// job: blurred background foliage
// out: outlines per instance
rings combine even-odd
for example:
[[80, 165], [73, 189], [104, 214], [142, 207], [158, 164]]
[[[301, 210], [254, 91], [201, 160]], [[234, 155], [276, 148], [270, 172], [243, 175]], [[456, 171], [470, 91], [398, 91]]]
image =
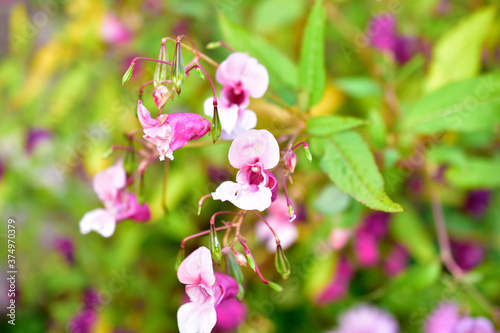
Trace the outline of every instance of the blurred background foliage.
[[[168, 178], [167, 213], [162, 212], [160, 202], [164, 168], [158, 163], [147, 169], [145, 182], [146, 198], [154, 215], [144, 226], [124, 221], [109, 240], [95, 233], [80, 236], [78, 222], [84, 213], [100, 205], [90, 183], [93, 175], [114, 163], [121, 153], [104, 160], [103, 155], [113, 143], [125, 144], [123, 133], [140, 127], [135, 115], [139, 84], [152, 78], [154, 64], [139, 63], [130, 82], [121, 88], [121, 78], [133, 56], [156, 57], [162, 36], [188, 35], [201, 49], [210, 42], [224, 39], [240, 51], [248, 51], [269, 68], [272, 90], [290, 106], [301, 102], [296, 73], [301, 56], [302, 36], [313, 1], [301, 0], [205, 0], [91, 1], [76, 0], [8, 1], [0, 2], [0, 98], [2, 102], [0, 157], [0, 208], [4, 220], [12, 216], [17, 222], [18, 305], [17, 332], [63, 332], [81, 305], [81, 292], [90, 286], [110, 297], [100, 309], [96, 333], [124, 329], [133, 332], [176, 332], [176, 312], [181, 302], [184, 287], [176, 278], [174, 263], [182, 238], [208, 228], [210, 214], [232, 205], [207, 201], [200, 216], [196, 215], [198, 198], [216, 188], [222, 179], [209, 175], [235, 173], [226, 160], [229, 143], [178, 150]], [[496, 8], [498, 1], [359, 1], [325, 0], [325, 92], [307, 114], [314, 116], [335, 115], [356, 117], [365, 121], [357, 131], [369, 145], [385, 181], [385, 192], [407, 211], [392, 215], [388, 239], [404, 244], [411, 256], [407, 268], [396, 277], [387, 277], [381, 266], [357, 270], [344, 299], [318, 307], [314, 298], [334, 275], [339, 254], [328, 246], [331, 230], [341, 227], [354, 230], [369, 210], [337, 189], [322, 172], [320, 150], [311, 165], [301, 152], [290, 195], [307, 211], [307, 218], [298, 224], [300, 239], [286, 253], [292, 265], [292, 277], [283, 283], [273, 267], [274, 258], [255, 239], [252, 218], [245, 221], [245, 232], [264, 275], [282, 284], [286, 291], [279, 293], [262, 284], [249, 268], [244, 268], [249, 315], [240, 332], [321, 332], [335, 327], [339, 312], [358, 302], [374, 303], [397, 316], [402, 332], [420, 332], [426, 316], [442, 301], [454, 300], [475, 315], [485, 316], [499, 324], [494, 304], [500, 304], [500, 214], [498, 189], [500, 182], [498, 75], [492, 78], [491, 96], [452, 118], [432, 114], [434, 110], [460, 102], [460, 98], [470, 93], [500, 65], [500, 22]], [[368, 21], [379, 12], [397, 16], [399, 33], [424, 37], [432, 46], [432, 57], [417, 55], [402, 65], [369, 46]], [[440, 198], [451, 239], [473, 241], [484, 250], [480, 263], [458, 281], [441, 265], [429, 197], [431, 192]], [[266, 98], [251, 102], [260, 119], [257, 128], [267, 128], [277, 135], [295, 127], [296, 118], [274, 101]], [[168, 105], [169, 110], [202, 113], [203, 101], [212, 94], [209, 85], [195, 76], [187, 78], [181, 96]], [[104, 42], [101, 32], [104, 15], [112, 11], [134, 36], [129, 43]], [[487, 189], [490, 200], [484, 213], [478, 218], [467, 212], [466, 202], [471, 190]], [[30, 129], [46, 129], [51, 135], [30, 154], [25, 147]], [[74, 242], [74, 263], [69, 262], [53, 246], [59, 236]], [[226, 48], [204, 51], [219, 63], [229, 55]], [[203, 238], [188, 243], [188, 253], [208, 241]], [[151, 89], [146, 88], [144, 101], [152, 108]], [[3, 319], [0, 326], [1, 331], [13, 330]], [[445, 172], [438, 182], [432, 179], [440, 170]], [[7, 230], [1, 230], [3, 248]]]

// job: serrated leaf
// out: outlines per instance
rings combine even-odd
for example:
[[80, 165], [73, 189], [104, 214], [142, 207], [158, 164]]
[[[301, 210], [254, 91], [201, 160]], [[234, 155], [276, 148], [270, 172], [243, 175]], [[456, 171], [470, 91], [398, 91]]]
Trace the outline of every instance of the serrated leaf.
[[474, 131], [493, 127], [500, 122], [500, 74], [496, 73], [486, 75], [473, 79], [448, 85], [432, 93], [425, 96], [417, 102], [415, 106], [408, 111], [407, 115], [402, 124], [402, 131], [412, 131], [418, 133], [434, 133], [445, 130], [460, 131]]
[[496, 10], [494, 7], [487, 7], [476, 11], [463, 20], [456, 26], [451, 29], [438, 40], [433, 49], [432, 60], [426, 84], [426, 91], [432, 91], [449, 83], [473, 77], [479, 72], [481, 66], [482, 52], [483, 45], [491, 26]]
[[270, 84], [279, 92], [281, 96], [288, 96], [287, 102], [290, 102], [290, 94], [286, 91], [281, 92], [285, 87], [293, 89], [297, 88], [298, 76], [298, 72], [297, 67], [289, 58], [285, 56], [279, 51], [270, 45], [263, 39], [257, 36], [251, 34], [241, 27], [232, 22], [222, 14], [218, 14], [218, 23], [225, 40], [233, 47], [237, 50], [243, 52], [247, 51], [251, 56], [257, 58], [258, 61], [265, 66], [269, 73], [270, 79]]
[[311, 106], [317, 104], [323, 96], [326, 86], [325, 51], [325, 31], [326, 13], [321, 0], [317, 0], [310, 13], [308, 19], [303, 36], [301, 50], [301, 56], [299, 72], [299, 86], [305, 93], [305, 103], [306, 110]]
[[313, 138], [311, 147], [318, 146], [314, 151], [322, 150], [319, 154], [321, 159], [320, 166], [330, 178], [337, 185], [339, 189], [349, 194], [359, 201], [372, 209], [390, 212], [400, 212], [404, 210], [399, 204], [393, 202], [387, 195], [384, 190], [384, 184], [383, 179], [377, 167], [373, 156], [369, 148], [360, 135], [352, 131], [348, 131], [323, 138]]
[[330, 135], [353, 128], [367, 123], [363, 120], [358, 118], [350, 117], [327, 115], [329, 116], [321, 116], [315, 117], [308, 119], [307, 124], [307, 130], [310, 135], [317, 136], [323, 136]]

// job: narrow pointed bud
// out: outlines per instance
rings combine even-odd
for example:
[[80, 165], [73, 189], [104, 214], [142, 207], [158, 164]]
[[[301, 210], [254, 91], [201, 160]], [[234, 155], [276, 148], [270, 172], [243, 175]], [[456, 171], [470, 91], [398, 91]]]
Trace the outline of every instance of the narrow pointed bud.
[[271, 281], [268, 281], [268, 285], [273, 289], [278, 292], [282, 292], [283, 291], [283, 287], [278, 284]]
[[169, 90], [165, 85], [158, 85], [154, 90], [152, 95], [153, 95], [154, 102], [158, 109], [161, 109], [165, 104], [168, 100], [168, 99], [172, 97], [172, 93]]
[[289, 204], [288, 207], [289, 222], [293, 222], [296, 218], [296, 214], [294, 212], [293, 208], [291, 204]]
[[201, 79], [203, 80], [205, 79], [205, 75], [202, 70], [198, 67], [197, 66], [196, 70]]
[[294, 172], [297, 162], [297, 157], [295, 153], [291, 150], [285, 155], [285, 160], [286, 164], [285, 167], [292, 173]]
[[306, 143], [304, 146], [305, 153], [307, 158], [311, 163], [312, 161], [312, 157], [311, 153], [309, 149], [309, 147]]
[[173, 60], [172, 71], [171, 79], [177, 93], [179, 95], [181, 91], [185, 77], [185, 71], [182, 56], [181, 43], [177, 42], [175, 47], [175, 51]]
[[283, 276], [284, 281], [288, 279], [291, 273], [290, 264], [284, 253], [283, 249], [282, 249], [281, 245], [278, 245], [277, 248], [275, 258], [275, 265], [278, 273]]
[[184, 259], [185, 255], [185, 250], [182, 246], [178, 253], [175, 264], [175, 271], [177, 271], [180, 265]]
[[211, 127], [211, 132], [212, 138], [214, 143], [218, 140], [221, 134], [221, 124], [217, 106], [214, 106], [214, 110], [212, 122]]
[[[159, 85], [161, 81], [163, 81], [167, 80], [167, 69], [168, 65], [164, 63], [157, 62], [154, 74], [154, 86], [155, 88]], [[165, 44], [162, 44], [160, 50], [158, 58], [158, 60], [164, 61], [168, 62], [168, 53]]]
[[209, 248], [212, 254], [213, 259], [215, 263], [220, 264], [221, 262], [222, 255], [221, 251], [221, 247], [219, 241], [217, 237], [215, 226], [214, 224], [210, 224]]
[[219, 41], [217, 42], [212, 42], [206, 45], [206, 48], [209, 49], [213, 49], [217, 48], [221, 46], [221, 42]]
[[200, 215], [201, 213], [201, 208], [202, 210], [201, 204], [198, 208], [197, 215]]
[[102, 156], [102, 158], [106, 159], [109, 158], [112, 154], [114, 150], [110, 148], [110, 149], [105, 152]]
[[256, 271], [256, 267], [255, 262], [253, 258], [250, 253], [246, 253], [245, 255], [248, 262], [249, 267], [255, 272]]
[[133, 61], [123, 76], [122, 81], [122, 86], [130, 79], [133, 73], [134, 68], [135, 64]]

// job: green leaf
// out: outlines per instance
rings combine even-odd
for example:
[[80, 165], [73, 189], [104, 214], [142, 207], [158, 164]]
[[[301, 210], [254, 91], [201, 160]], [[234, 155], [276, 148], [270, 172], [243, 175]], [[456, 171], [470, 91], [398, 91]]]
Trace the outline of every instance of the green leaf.
[[446, 170], [445, 177], [448, 182], [454, 186], [465, 189], [472, 189], [481, 187], [493, 189], [500, 186], [500, 156], [498, 155], [492, 158], [468, 158], [465, 162], [460, 165], [450, 167]]
[[299, 85], [301, 89], [306, 92], [304, 105], [306, 110], [320, 101], [324, 93], [326, 86], [325, 51], [325, 31], [326, 13], [321, 0], [317, 0], [310, 13], [308, 19], [304, 32], [302, 41], [299, 74]]
[[335, 86], [339, 88], [340, 90], [353, 97], [368, 97], [379, 96], [382, 92], [382, 87], [375, 81], [371, 78], [367, 77], [344, 77], [346, 78], [341, 78], [334, 81]]
[[330, 135], [353, 128], [362, 125], [367, 122], [358, 118], [328, 115], [326, 116], [321, 116], [315, 117], [308, 119], [307, 124], [307, 130], [310, 135], [317, 136], [323, 136]]
[[407, 112], [406, 118], [403, 122], [401, 127], [403, 132], [410, 131], [418, 133], [434, 133], [446, 130], [459, 131], [464, 131], [468, 132], [490, 128], [494, 128], [500, 121], [500, 73], [486, 75], [466, 81], [451, 84], [425, 96], [417, 102], [415, 106]]
[[254, 15], [252, 19], [252, 26], [259, 31], [266, 33], [274, 29], [278, 28], [296, 21], [303, 16], [305, 4], [303, 0], [297, 0], [293, 1], [285, 0], [267, 0], [259, 2], [254, 5], [255, 7]]
[[[289, 58], [285, 56], [279, 51], [270, 45], [263, 39], [257, 36], [251, 34], [241, 27], [235, 24], [222, 14], [218, 14], [218, 20], [220, 28], [225, 40], [238, 51], [247, 52], [265, 66], [269, 73], [270, 79], [270, 84], [278, 90], [285, 88], [297, 89], [298, 73], [297, 67]], [[287, 92], [284, 92], [280, 95], [287, 95]]]
[[421, 263], [426, 263], [437, 257], [436, 256], [436, 251], [432, 241], [424, 227], [422, 222], [416, 212], [410, 208], [411, 206], [402, 202], [406, 208], [406, 212], [403, 214], [395, 214], [391, 223], [390, 230], [392, 237], [406, 246], [413, 257]]
[[441, 274], [441, 264], [438, 258], [424, 265], [415, 266], [409, 269], [390, 282], [385, 294], [385, 298], [392, 293], [396, 293], [401, 292], [401, 289], [408, 289], [414, 291], [421, 290], [435, 284]]
[[463, 20], [456, 26], [451, 29], [438, 40], [433, 49], [432, 60], [429, 73], [426, 84], [426, 90], [431, 91], [443, 86], [448, 83], [474, 77], [479, 71], [481, 66], [482, 48], [484, 42], [490, 29], [496, 10], [494, 7], [487, 7], [476, 11]]
[[393, 202], [387, 195], [384, 190], [384, 184], [383, 179], [378, 169], [373, 156], [369, 148], [360, 135], [352, 131], [348, 131], [331, 136], [322, 138], [313, 137], [311, 146], [321, 159], [320, 166], [327, 173], [331, 180], [335, 182], [339, 189], [351, 195], [357, 200], [369, 207], [373, 209], [391, 212], [399, 212], [405, 210], [398, 204]]

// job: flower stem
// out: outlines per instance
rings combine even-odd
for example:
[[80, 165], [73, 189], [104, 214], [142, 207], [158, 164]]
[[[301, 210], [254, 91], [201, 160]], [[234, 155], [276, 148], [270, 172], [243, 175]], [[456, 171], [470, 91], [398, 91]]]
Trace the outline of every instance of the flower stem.
[[[245, 254], [250, 256], [253, 260], [255, 262], [255, 260], [251, 252], [245, 242], [240, 239], [238, 240], [243, 247], [245, 251]], [[263, 283], [268, 284], [269, 282], [268, 280], [263, 277], [259, 269], [257, 264], [255, 263], [255, 270], [259, 277]]]
[[277, 246], [278, 245], [280, 245], [280, 240], [278, 236], [274, 230], [266, 220], [260, 214], [253, 210], [251, 212], [261, 219], [267, 226], [271, 231], [273, 234], [275, 238]]
[[[193, 239], [197, 237], [205, 235], [210, 233], [210, 230], [206, 230], [206, 231], [201, 232], [187, 237], [183, 239], [183, 240], [181, 243], [181, 248], [185, 248], [185, 244], [188, 240]], [[218, 231], [231, 228], [234, 226], [230, 224], [224, 226], [216, 228], [217, 232]]]
[[170, 163], [168, 162], [171, 161], [167, 159], [164, 163], [164, 170], [163, 187], [162, 192], [161, 205], [163, 210], [165, 214], [168, 213], [167, 202], [166, 203], [167, 197], [167, 187], [168, 179], [169, 167]]

